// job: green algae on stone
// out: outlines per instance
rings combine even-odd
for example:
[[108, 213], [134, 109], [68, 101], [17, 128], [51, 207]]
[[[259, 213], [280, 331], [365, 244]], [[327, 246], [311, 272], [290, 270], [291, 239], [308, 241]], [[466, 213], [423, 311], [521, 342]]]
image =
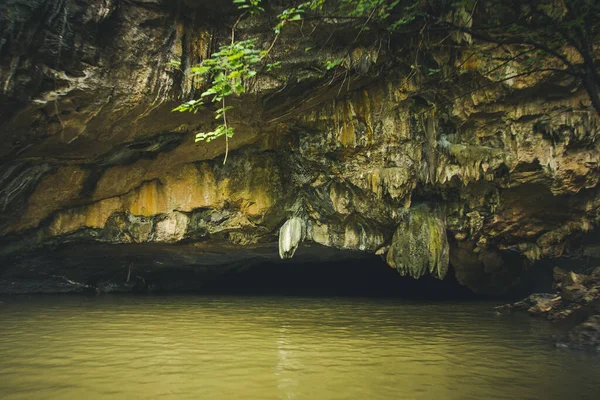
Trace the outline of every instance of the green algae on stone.
[[406, 211], [401, 220], [393, 236], [391, 245], [386, 258], [387, 263], [398, 271], [403, 276], [409, 275], [417, 279], [428, 273], [439, 279], [443, 279], [447, 273], [449, 261], [449, 246], [446, 231], [445, 218], [440, 210], [426, 205], [419, 205]]

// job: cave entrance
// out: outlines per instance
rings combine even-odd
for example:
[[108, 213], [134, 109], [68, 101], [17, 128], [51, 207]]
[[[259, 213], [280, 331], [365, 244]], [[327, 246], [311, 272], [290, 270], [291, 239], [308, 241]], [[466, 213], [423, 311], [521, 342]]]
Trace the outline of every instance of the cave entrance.
[[200, 246], [148, 245], [133, 244], [116, 246], [92, 244], [88, 245], [65, 245], [50, 252], [42, 249], [35, 257], [12, 263], [0, 276], [0, 293], [153, 293], [157, 294], [182, 293], [238, 295], [391, 297], [420, 300], [475, 300], [484, 298], [458, 283], [451, 267], [443, 281], [427, 276], [417, 279], [401, 276], [379, 256], [318, 246], [302, 246], [291, 260], [281, 260], [273, 246], [254, 248], [216, 248], [211, 244], [207, 249]]
[[459, 284], [454, 277], [454, 273], [451, 269], [443, 281], [427, 276], [417, 280], [410, 277], [402, 277], [377, 256], [339, 261], [315, 262], [276, 262], [259, 264], [241, 270], [231, 271], [203, 285], [201, 292], [215, 294], [254, 295], [328, 296], [377, 297], [390, 297], [420, 300], [474, 300], [483, 298], [466, 287]]

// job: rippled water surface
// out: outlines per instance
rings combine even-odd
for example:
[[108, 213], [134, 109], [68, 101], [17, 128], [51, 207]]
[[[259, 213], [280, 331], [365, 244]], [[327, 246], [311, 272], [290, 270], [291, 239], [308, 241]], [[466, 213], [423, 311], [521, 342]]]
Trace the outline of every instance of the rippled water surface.
[[380, 299], [221, 297], [107, 297], [59, 297], [3, 298], [0, 307], [0, 399], [11, 399], [318, 399], [600, 399], [600, 358], [588, 354], [554, 349], [549, 342], [550, 328], [543, 322], [527, 318], [495, 317], [491, 311], [493, 303], [420, 303]]

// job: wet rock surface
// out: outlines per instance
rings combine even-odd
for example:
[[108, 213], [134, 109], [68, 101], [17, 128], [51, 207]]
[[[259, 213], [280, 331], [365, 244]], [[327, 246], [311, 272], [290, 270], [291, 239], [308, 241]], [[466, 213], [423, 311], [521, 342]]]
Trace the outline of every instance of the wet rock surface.
[[562, 347], [583, 348], [592, 349], [600, 352], [600, 267], [594, 269], [588, 274], [579, 274], [571, 271], [567, 271], [557, 267], [554, 271], [556, 293], [536, 293], [519, 302], [499, 307], [498, 310], [525, 311], [533, 316], [541, 317], [562, 325], [570, 331], [565, 336], [557, 338], [557, 346]]
[[[0, 4], [0, 238], [0, 280], [26, 283], [28, 279], [80, 291], [104, 279], [122, 286], [128, 274], [110, 279], [113, 269], [126, 267], [132, 261], [162, 273], [181, 267], [223, 269], [231, 262], [252, 264], [257, 258], [302, 257], [303, 246], [320, 249], [310, 257], [327, 259], [331, 251], [341, 251], [349, 257], [362, 253], [381, 255], [401, 273], [417, 278], [427, 274], [443, 279], [450, 264], [458, 282], [480, 293], [503, 293], [518, 285], [533, 263], [562, 259], [574, 264], [600, 261], [595, 228], [600, 220], [600, 143], [597, 139], [600, 123], [582, 90], [570, 81], [529, 78], [491, 82], [484, 61], [465, 63], [466, 48], [430, 56], [459, 71], [457, 82], [426, 81], [398, 60], [413, 56], [411, 45], [374, 46], [374, 38], [366, 34], [358, 40], [335, 36], [336, 47], [355, 47], [347, 61], [347, 75], [325, 70], [325, 62], [340, 55], [336, 48], [310, 53], [297, 41], [302, 32], [291, 28], [282, 34], [272, 56], [282, 60], [282, 69], [249, 81], [248, 94], [232, 101], [231, 122], [236, 128], [227, 165], [222, 165], [224, 146], [220, 140], [194, 145], [194, 134], [214, 125], [210, 109], [194, 114], [171, 114], [172, 107], [203, 92], [178, 73], [165, 67], [170, 60], [180, 61], [184, 72], [229, 40], [235, 14], [219, 2], [9, 0]], [[272, 38], [268, 22], [250, 18], [239, 25], [238, 38], [257, 36], [267, 46]], [[314, 42], [330, 40], [332, 27], [311, 25]], [[108, 263], [99, 261], [97, 249], [101, 248]], [[33, 291], [54, 291], [41, 284]], [[575, 299], [581, 294], [574, 289], [568, 293]], [[56, 260], [52, 268], [43, 258]]]

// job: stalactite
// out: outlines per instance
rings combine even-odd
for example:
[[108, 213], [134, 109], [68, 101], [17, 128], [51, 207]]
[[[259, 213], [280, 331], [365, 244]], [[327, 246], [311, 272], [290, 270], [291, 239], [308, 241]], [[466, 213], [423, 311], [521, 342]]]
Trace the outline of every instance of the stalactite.
[[423, 204], [405, 211], [393, 237], [391, 245], [386, 258], [387, 263], [392, 267], [397, 269], [400, 274], [419, 278], [428, 273], [439, 279], [443, 279], [447, 272], [449, 263], [449, 245], [447, 240], [445, 219], [441, 210]]
[[304, 238], [304, 234], [305, 228], [303, 220], [297, 217], [293, 217], [284, 223], [284, 225], [280, 228], [279, 237], [279, 254], [282, 259], [292, 258], [300, 243]]

